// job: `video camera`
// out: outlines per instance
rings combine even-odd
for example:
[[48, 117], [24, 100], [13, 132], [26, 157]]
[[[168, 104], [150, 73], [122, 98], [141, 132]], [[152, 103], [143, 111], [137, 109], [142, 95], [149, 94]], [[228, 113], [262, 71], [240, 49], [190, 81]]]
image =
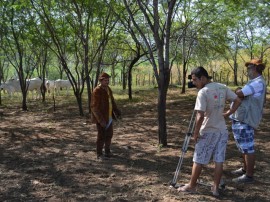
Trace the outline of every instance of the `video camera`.
[[191, 79], [192, 79], [192, 76], [190, 75], [188, 75], [188, 79], [190, 80], [188, 83], [188, 88], [195, 88], [196, 87], [193, 83]]

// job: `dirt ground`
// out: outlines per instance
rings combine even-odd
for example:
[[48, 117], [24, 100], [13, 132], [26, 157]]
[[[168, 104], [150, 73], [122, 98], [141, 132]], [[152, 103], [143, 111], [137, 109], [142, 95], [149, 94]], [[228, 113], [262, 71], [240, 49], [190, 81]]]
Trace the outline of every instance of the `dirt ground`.
[[[137, 91], [135, 95], [140, 101], [117, 100], [123, 115], [122, 120], [114, 123], [114, 135], [112, 147], [114, 157], [108, 160], [98, 161], [95, 152], [96, 130], [86, 117], [79, 117], [76, 102], [66, 95], [58, 99], [65, 100], [56, 104], [56, 111], [52, 111], [52, 105], [49, 101], [42, 105], [39, 101], [32, 101], [28, 103], [29, 111], [25, 112], [21, 111], [19, 104], [7, 98], [2, 98], [5, 106], [0, 106], [0, 201], [86, 201], [111, 201], [115, 202], [136, 201], [168, 202], [185, 201], [256, 201], [261, 202], [270, 200], [270, 137], [269, 132], [270, 120], [269, 95], [267, 95], [267, 101], [265, 113], [261, 126], [257, 132], [256, 137], [257, 160], [256, 164], [255, 183], [247, 185], [238, 185], [231, 182], [232, 176], [229, 171], [239, 168], [241, 164], [240, 154], [237, 150], [231, 133], [227, 149], [227, 155], [224, 167], [224, 178], [227, 186], [221, 192], [220, 198], [216, 198], [211, 195], [210, 186], [198, 185], [198, 193], [194, 194], [178, 193], [175, 188], [170, 188], [169, 183], [173, 178], [192, 111], [196, 92], [192, 89], [185, 95], [179, 94], [180, 90], [175, 88], [168, 91], [167, 108], [168, 147], [158, 147], [156, 89], [149, 91]], [[178, 184], [187, 183], [190, 175], [194, 145], [191, 141], [178, 178]], [[208, 183], [212, 183], [213, 164], [211, 163], [203, 169], [201, 180]]]

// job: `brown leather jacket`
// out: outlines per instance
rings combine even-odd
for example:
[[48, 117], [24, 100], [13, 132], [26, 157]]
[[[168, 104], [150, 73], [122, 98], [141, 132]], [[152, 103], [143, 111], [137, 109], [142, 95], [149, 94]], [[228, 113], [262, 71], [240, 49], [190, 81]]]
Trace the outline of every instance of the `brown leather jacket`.
[[[93, 123], [100, 123], [105, 121], [107, 124], [109, 120], [109, 97], [106, 90], [101, 87], [102, 86], [97, 86], [94, 90], [91, 97], [91, 119]], [[112, 114], [113, 118], [117, 118], [122, 115], [121, 114], [115, 102], [112, 92], [112, 90], [108, 87], [110, 95], [111, 95], [112, 103], [112, 108], [113, 112]]]

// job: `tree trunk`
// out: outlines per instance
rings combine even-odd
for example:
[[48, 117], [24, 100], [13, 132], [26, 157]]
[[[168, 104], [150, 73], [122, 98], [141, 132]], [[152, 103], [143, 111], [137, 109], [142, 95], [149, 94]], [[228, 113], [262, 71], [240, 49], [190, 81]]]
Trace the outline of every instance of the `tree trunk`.
[[160, 79], [159, 83], [160, 83], [158, 90], [158, 110], [158, 114], [159, 132], [158, 130], [159, 138], [159, 144], [163, 146], [167, 146], [167, 134], [166, 115], [166, 102], [168, 86], [169, 81], [166, 79], [169, 79], [169, 75], [166, 76], [166, 74], [171, 74], [168, 72], [164, 72], [160, 74]]
[[[91, 84], [90, 72], [92, 71], [88, 70], [91, 69], [91, 65], [90, 68], [89, 67], [89, 50], [88, 39], [88, 35], [85, 36], [87, 37], [82, 37], [82, 41], [84, 42], [84, 67], [86, 75], [85, 82], [86, 80], [87, 97], [88, 98], [87, 101], [88, 113], [91, 114], [91, 109], [90, 105], [91, 101], [91, 87], [90, 82]], [[83, 75], [81, 79], [82, 81], [78, 81], [78, 82], [82, 82], [81, 85], [85, 84], [83, 82]], [[81, 102], [77, 101], [79, 105], [80, 102], [82, 106], [82, 100], [79, 101]], [[79, 113], [81, 113], [80, 110], [80, 106], [77, 107], [79, 107]]]
[[[91, 101], [91, 90], [92, 92], [91, 87], [90, 83], [91, 85], [91, 80], [89, 74], [89, 72], [86, 76], [86, 81], [87, 91], [88, 103], [88, 107], [87, 105], [88, 109], [88, 113], [91, 114], [91, 109], [90, 105]], [[86, 72], [88, 72], [88, 68], [86, 65]]]
[[234, 85], [238, 86], [237, 73], [238, 65], [236, 61], [234, 61]]
[[75, 95], [77, 102], [79, 110], [80, 117], [81, 116], [85, 115], [84, 114], [82, 104], [82, 97], [80, 93], [78, 92], [76, 92]]
[[132, 100], [132, 68], [129, 68], [128, 71], [128, 92], [129, 100]]
[[127, 81], [126, 76], [126, 65], [124, 61], [124, 63], [122, 73], [122, 89], [125, 90], [127, 85], [126, 82]]
[[179, 63], [177, 61], [177, 73], [178, 71], [177, 78], [177, 84], [180, 85], [181, 85], [181, 72]]
[[117, 65], [113, 64], [111, 70], [111, 85], [114, 86], [116, 85], [115, 78], [116, 77], [115, 74], [115, 66]]
[[226, 84], [228, 87], [229, 83], [229, 78], [230, 72], [227, 73], [226, 81], [228, 82]]
[[27, 90], [25, 93], [23, 90], [22, 95], [22, 109], [23, 111], [27, 111], [28, 110], [27, 105]]
[[183, 67], [183, 78], [182, 76], [183, 80], [182, 85], [183, 83], [182, 88], [181, 94], [185, 94], [186, 86], [186, 80], [187, 66], [186, 68], [187, 64], [188, 63], [184, 62]]

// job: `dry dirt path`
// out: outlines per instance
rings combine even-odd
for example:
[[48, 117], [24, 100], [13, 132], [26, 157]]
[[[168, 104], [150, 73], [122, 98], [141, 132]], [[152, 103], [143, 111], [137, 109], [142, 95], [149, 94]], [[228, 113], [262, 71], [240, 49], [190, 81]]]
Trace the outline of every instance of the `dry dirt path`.
[[[227, 160], [224, 167], [224, 176], [227, 183], [226, 189], [221, 191], [220, 199], [211, 196], [210, 188], [205, 186], [198, 186], [198, 194], [188, 194], [178, 193], [173, 189], [169, 189], [169, 183], [172, 179], [180, 155], [180, 151], [191, 114], [195, 97], [194, 91], [189, 95], [180, 95], [176, 89], [169, 90], [167, 115], [168, 129], [168, 147], [157, 147], [157, 120], [156, 99], [154, 94], [150, 92], [142, 93], [141, 97], [146, 96], [144, 102], [134, 102], [120, 101], [120, 107], [123, 113], [123, 118], [121, 122], [115, 123], [115, 135], [113, 141], [112, 150], [115, 156], [109, 160], [96, 161], [95, 146], [96, 133], [95, 126], [86, 119], [78, 116], [76, 105], [68, 103], [58, 107], [54, 113], [49, 110], [44, 110], [44, 106], [30, 108], [29, 112], [23, 112], [17, 107], [11, 104], [1, 107], [0, 122], [0, 201], [101, 201], [113, 201], [117, 202], [132, 201], [154, 201], [158, 202], [193, 201], [256, 201], [261, 202], [270, 201], [270, 138], [269, 131], [270, 123], [269, 94], [267, 101], [263, 122], [256, 136], [257, 151], [256, 180], [254, 184], [240, 186], [231, 183], [230, 171], [240, 166], [240, 156], [237, 150], [231, 134], [227, 150]], [[189, 178], [192, 164], [193, 144], [191, 143], [185, 157], [179, 178], [179, 183], [186, 183]], [[201, 178], [205, 181], [210, 182], [213, 171], [213, 165], [211, 164], [204, 168]], [[30, 106], [36, 105], [38, 101], [33, 101]], [[136, 96], [141, 96], [139, 92]]]

